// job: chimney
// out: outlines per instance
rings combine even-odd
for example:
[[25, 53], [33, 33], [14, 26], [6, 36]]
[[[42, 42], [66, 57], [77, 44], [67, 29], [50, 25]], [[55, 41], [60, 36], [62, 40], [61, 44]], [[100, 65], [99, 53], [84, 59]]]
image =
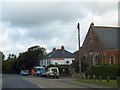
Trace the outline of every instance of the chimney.
[[65, 50], [65, 49], [63, 45], [61, 47], [62, 52], [63, 51]]
[[54, 51], [57, 49], [54, 47], [53, 50]]
[[93, 22], [90, 24], [94, 26], [94, 23]]
[[90, 26], [92, 28], [94, 28], [94, 23], [92, 22]]

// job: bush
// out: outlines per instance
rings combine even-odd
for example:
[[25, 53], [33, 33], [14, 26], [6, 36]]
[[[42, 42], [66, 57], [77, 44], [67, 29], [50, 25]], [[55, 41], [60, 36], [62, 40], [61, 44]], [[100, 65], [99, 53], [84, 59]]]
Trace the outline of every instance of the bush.
[[93, 66], [86, 74], [86, 75], [90, 75], [91, 78], [93, 75], [96, 75], [96, 78], [99, 78], [99, 76], [102, 76], [103, 79], [106, 79], [108, 75], [109, 76], [110, 76], [111, 79], [116, 79], [117, 76], [119, 76], [120, 71], [119, 73], [120, 67], [117, 65], [101, 65], [97, 66]]
[[[69, 65], [60, 65], [58, 66], [60, 73], [64, 74], [68, 74], [69, 72]], [[64, 73], [63, 71], [64, 68]]]

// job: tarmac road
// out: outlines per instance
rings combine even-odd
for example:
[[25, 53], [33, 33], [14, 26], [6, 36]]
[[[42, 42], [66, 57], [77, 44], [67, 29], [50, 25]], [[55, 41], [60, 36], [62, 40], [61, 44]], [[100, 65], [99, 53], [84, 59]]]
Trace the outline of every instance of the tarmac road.
[[29, 82], [30, 81], [23, 80], [22, 78], [26, 76], [14, 75], [3, 74], [2, 83], [2, 88], [40, 88], [40, 87], [34, 84]]
[[[57, 79], [42, 78], [40, 77], [28, 76], [12, 75], [4, 74], [3, 77], [3, 83], [2, 88], [12, 88], [11, 90], [13, 90], [13, 88], [25, 88], [24, 90], [29, 90], [27, 89], [31, 90], [29, 89], [35, 90], [33, 89], [42, 90], [46, 89], [49, 90], [54, 90], [52, 89], [57, 90], [55, 89], [60, 90], [117, 90], [114, 88], [108, 88], [104, 86], [101, 86], [93, 84], [82, 83], [81, 81], [81, 83], [77, 82], [70, 78], [65, 77], [63, 78], [64, 77]], [[7, 89], [9, 90], [11, 89]]]

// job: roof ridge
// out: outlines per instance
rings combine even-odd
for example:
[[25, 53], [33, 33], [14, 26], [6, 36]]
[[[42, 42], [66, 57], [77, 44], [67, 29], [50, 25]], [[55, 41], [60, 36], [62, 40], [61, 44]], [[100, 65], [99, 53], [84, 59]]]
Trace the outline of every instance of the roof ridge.
[[120, 28], [120, 27], [114, 26], [95, 26], [93, 27], [100, 28]]

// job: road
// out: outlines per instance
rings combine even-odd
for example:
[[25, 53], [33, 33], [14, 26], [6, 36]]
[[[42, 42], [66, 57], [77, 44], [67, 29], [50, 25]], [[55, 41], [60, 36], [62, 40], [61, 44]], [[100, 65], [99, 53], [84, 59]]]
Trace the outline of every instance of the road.
[[23, 77], [19, 75], [3, 75], [2, 81], [3, 83], [2, 84], [2, 88], [40, 88], [40, 87], [34, 84], [22, 79]]
[[66, 83], [59, 81], [62, 79], [52, 79], [44, 78], [29, 76], [25, 76], [15, 75], [11, 75], [5, 74], [7, 75], [3, 75], [3, 83], [2, 88], [84, 88], [84, 87], [76, 85], [74, 85]]
[[[100, 88], [106, 88], [108, 87], [106, 87], [92, 84], [90, 85], [89, 83], [87, 86], [87, 83], [79, 83], [70, 78], [65, 77], [61, 77], [58, 79], [40, 78], [42, 77], [27, 76], [13, 75], [3, 75], [3, 83], [2, 88], [27, 88], [25, 89], [30, 88], [34, 88], [34, 89], [36, 88], [40, 90], [40, 89], [43, 90], [44, 88], [49, 90], [50, 89], [52, 90], [54, 88], [58, 89], [59, 88], [63, 89], [61, 90], [65, 89], [66, 90], [68, 88], [69, 90], [72, 89], [72, 90], [77, 89], [82, 90], [84, 88], [86, 90], [100, 90]], [[109, 87], [108, 90], [114, 90], [114, 87], [113, 89], [109, 89]]]
[[23, 79], [30, 82], [35, 84], [41, 87], [42, 88], [87, 88], [79, 85], [76, 85], [69, 83], [64, 82], [63, 80], [67, 80], [67, 78], [54, 79], [50, 78], [52, 79], [48, 78], [44, 78], [29, 76], [31, 77], [24, 77]]

